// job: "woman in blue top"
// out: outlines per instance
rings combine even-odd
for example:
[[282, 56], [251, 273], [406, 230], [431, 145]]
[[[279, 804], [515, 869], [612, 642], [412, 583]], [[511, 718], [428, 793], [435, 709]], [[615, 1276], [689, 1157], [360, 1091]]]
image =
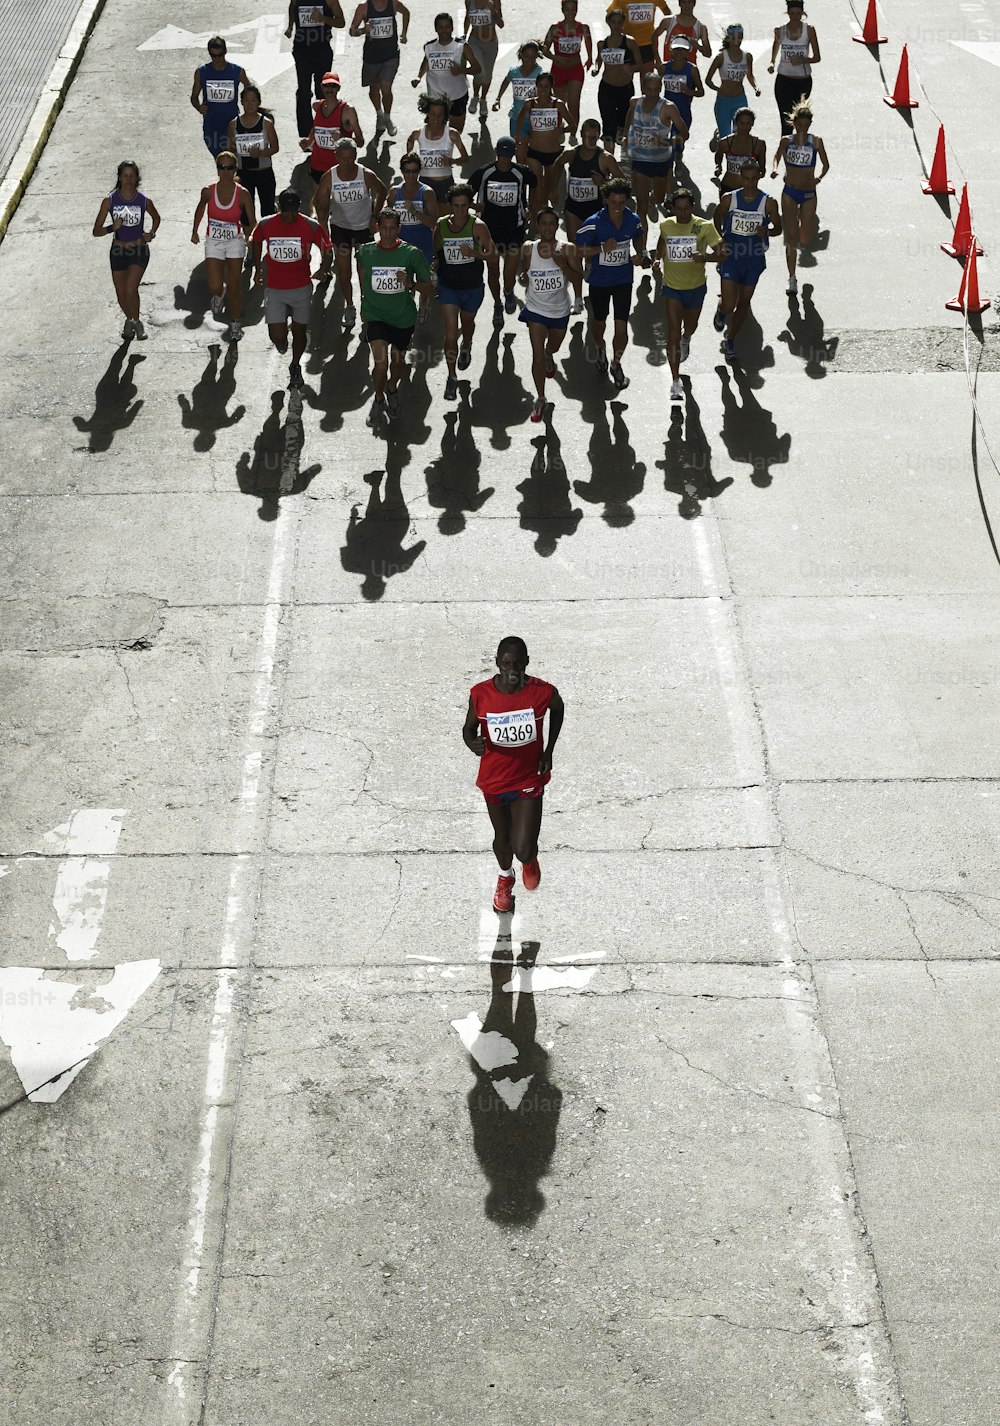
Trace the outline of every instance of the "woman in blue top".
[[[126, 318], [122, 335], [126, 341], [134, 337], [144, 339], [146, 335], [140, 317], [139, 286], [149, 259], [149, 243], [155, 236], [161, 220], [155, 205], [139, 188], [140, 176], [138, 165], [133, 161], [123, 161], [118, 166], [116, 188], [103, 200], [92, 231], [95, 237], [112, 236], [110, 255], [112, 278], [118, 303]], [[144, 228], [147, 214], [151, 223], [149, 231]], [[105, 226], [110, 216], [111, 226]]]
[[[697, 67], [691, 60], [691, 45], [688, 36], [678, 35], [669, 44], [669, 58], [665, 60], [662, 76], [662, 93], [664, 98], [675, 104], [689, 131], [691, 127], [693, 97], [704, 97], [704, 87]], [[677, 134], [674, 143], [674, 161], [676, 165], [682, 162], [685, 142]]]
[[540, 46], [538, 42], [531, 40], [522, 44], [518, 51], [519, 64], [511, 67], [498, 92], [497, 98], [492, 107], [495, 112], [500, 110], [502, 97], [509, 86], [513, 100], [510, 111], [510, 135], [516, 138], [519, 118], [525, 103], [537, 96], [536, 81], [543, 71], [538, 61]]
[[[401, 164], [403, 182], [390, 187], [385, 208], [395, 210], [400, 218], [399, 239], [418, 248], [430, 264], [435, 257], [434, 242], [434, 231], [440, 215], [436, 194], [428, 185], [420, 181], [421, 164], [418, 153], [412, 152], [405, 156]], [[428, 297], [421, 292], [417, 318], [419, 324], [426, 322], [428, 314]]]
[[719, 266], [721, 282], [721, 300], [714, 324], [717, 330], [728, 328], [722, 350], [727, 360], [735, 360], [735, 337], [748, 316], [755, 288], [765, 268], [768, 239], [782, 235], [782, 222], [776, 201], [758, 188], [762, 169], [756, 158], [746, 158], [741, 166], [741, 188], [724, 193], [712, 218], [726, 245], [726, 254]]
[[[786, 241], [786, 259], [789, 277], [786, 292], [790, 297], [797, 294], [796, 265], [799, 245], [808, 246], [812, 241], [816, 229], [817, 187], [830, 168], [823, 140], [809, 133], [813, 115], [808, 100], [802, 99], [786, 115], [793, 132], [782, 137], [774, 156], [771, 177], [776, 177], [780, 164], [784, 159], [785, 177], [781, 205]], [[821, 164], [821, 172], [816, 172], [817, 158]]]
[[208, 43], [209, 62], [196, 69], [190, 99], [191, 104], [203, 117], [203, 131], [205, 144], [215, 158], [228, 147], [228, 126], [240, 114], [239, 90], [246, 87], [249, 82], [245, 72], [240, 66], [226, 62], [226, 41], [221, 36], [213, 36]]

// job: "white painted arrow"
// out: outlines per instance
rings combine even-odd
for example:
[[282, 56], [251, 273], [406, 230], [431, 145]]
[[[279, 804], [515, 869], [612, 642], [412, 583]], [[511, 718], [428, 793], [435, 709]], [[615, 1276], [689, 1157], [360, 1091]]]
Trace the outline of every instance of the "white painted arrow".
[[110, 982], [90, 991], [83, 984], [47, 979], [42, 969], [15, 967], [0, 970], [0, 1038], [10, 1051], [12, 1062], [30, 1101], [53, 1104], [159, 975], [161, 961], [153, 959], [116, 966]]
[[1000, 67], [1000, 42], [995, 41], [981, 42], [966, 42], [950, 41], [957, 47], [991, 64]]
[[95, 955], [107, 898], [110, 863], [102, 858], [115, 855], [126, 809], [87, 808], [74, 811], [68, 823], [46, 834], [45, 841], [56, 846], [67, 855], [59, 867], [53, 900], [58, 926], [50, 923], [49, 934], [70, 961], [87, 960]]
[[141, 52], [188, 49], [205, 51], [209, 39], [215, 32], [226, 38], [251, 32], [255, 33], [254, 47], [251, 52], [227, 51], [227, 60], [243, 68], [252, 82], [262, 86], [292, 66], [293, 60], [291, 53], [280, 49], [288, 17], [278, 14], [266, 14], [257, 19], [214, 32], [197, 33], [172, 25], [165, 26], [136, 48]]

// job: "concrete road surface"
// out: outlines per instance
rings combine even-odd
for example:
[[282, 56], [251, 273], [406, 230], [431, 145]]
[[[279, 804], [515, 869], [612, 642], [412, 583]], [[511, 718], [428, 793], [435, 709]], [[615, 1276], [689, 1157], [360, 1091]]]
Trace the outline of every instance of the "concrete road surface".
[[[854, 42], [851, 5], [817, 10], [816, 126], [832, 159], [797, 300], [788, 298], [775, 244], [738, 365], [726, 368], [707, 312], [685, 369], [685, 402], [671, 412], [662, 307], [647, 274], [638, 283], [625, 390], [617, 394], [587, 360], [585, 317], [573, 319], [544, 424], [532, 425], [527, 333], [513, 317], [496, 333], [485, 306], [458, 403], [446, 405], [439, 314], [419, 331], [396, 430], [372, 433], [367, 346], [343, 328], [337, 291], [316, 292], [304, 390], [291, 393], [253, 297], [238, 349], [213, 318], [190, 214], [213, 169], [187, 96], [208, 35], [220, 26], [277, 116], [279, 181], [301, 181], [288, 42], [257, 7], [107, 2], [37, 173], [0, 249], [1, 451], [0, 1104], [3, 1108], [1, 1417], [15, 1426], [466, 1426], [996, 1426], [998, 1158], [1000, 586], [975, 484], [1000, 527], [997, 321], [947, 312], [962, 270], [942, 253], [958, 208], [919, 189], [943, 120], [953, 178], [970, 183], [984, 293], [993, 298], [1000, 229], [992, 124], [1000, 99], [1000, 33], [987, 6], [892, 5], [877, 54]], [[519, 633], [568, 707], [542, 823], [542, 886], [496, 917], [491, 832], [460, 730], [468, 695], [504, 634]], [[127, 156], [164, 217], [141, 294], [149, 339], [125, 344], [94, 215]], [[700, 5], [712, 33], [741, 18], [762, 82], [758, 127], [772, 151], [779, 132], [765, 64], [780, 5]], [[388, 177], [418, 116], [411, 85], [435, 7], [416, 5], [397, 89], [400, 138], [370, 146], [367, 161]], [[702, 205], [712, 202], [709, 100], [697, 107], [688, 159]], [[908, 119], [881, 103], [905, 40], [923, 88]], [[340, 34], [334, 61], [370, 132], [357, 43]], [[515, 44], [560, 16], [509, 4], [500, 72]], [[478, 162], [506, 125], [494, 114], [466, 131]], [[602, 7], [587, 0], [580, 15], [603, 36]]]

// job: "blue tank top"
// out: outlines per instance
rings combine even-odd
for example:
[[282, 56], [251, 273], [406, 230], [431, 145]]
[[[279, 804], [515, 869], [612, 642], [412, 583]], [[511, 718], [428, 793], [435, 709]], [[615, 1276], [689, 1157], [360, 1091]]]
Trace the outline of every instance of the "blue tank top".
[[785, 154], [785, 163], [790, 168], [810, 169], [816, 167], [817, 155], [814, 139], [811, 134], [807, 135], [805, 144], [796, 144], [794, 133], [789, 139]]
[[131, 244], [144, 240], [144, 222], [147, 205], [146, 195], [139, 190], [132, 198], [125, 200], [117, 187], [109, 196], [109, 216], [112, 221], [122, 219], [122, 226], [113, 237], [113, 242]]
[[239, 115], [239, 100], [238, 95], [241, 67], [228, 62], [222, 69], [216, 69], [210, 61], [199, 69], [207, 108], [203, 121], [206, 132], [224, 133], [230, 121]]
[[420, 222], [413, 223], [407, 214], [405, 204], [410, 201], [415, 212], [423, 212], [425, 208], [425, 197], [433, 191], [426, 185], [420, 182], [417, 194], [410, 200], [401, 197], [402, 187], [398, 185], [390, 190], [387, 207], [396, 211], [400, 219], [400, 239], [418, 248], [430, 261], [434, 256], [433, 229]]
[[766, 223], [766, 206], [769, 196], [760, 190], [756, 199], [746, 200], [740, 190], [733, 190], [730, 195], [728, 212], [723, 224], [722, 234], [730, 250], [730, 255], [736, 257], [763, 257], [768, 248], [768, 238], [759, 236], [751, 236], [756, 228]]
[[693, 88], [694, 65], [688, 61], [680, 72], [675, 71], [669, 61], [664, 68], [662, 76], [662, 90], [663, 98], [675, 104], [686, 123], [690, 125], [691, 118], [692, 96], [678, 92], [683, 88]]
[[637, 103], [628, 135], [629, 155], [632, 161], [655, 163], [669, 162], [672, 157], [672, 150], [669, 143], [670, 129], [661, 122], [660, 111], [662, 101], [658, 99], [656, 108], [650, 113], [645, 110], [641, 100]]

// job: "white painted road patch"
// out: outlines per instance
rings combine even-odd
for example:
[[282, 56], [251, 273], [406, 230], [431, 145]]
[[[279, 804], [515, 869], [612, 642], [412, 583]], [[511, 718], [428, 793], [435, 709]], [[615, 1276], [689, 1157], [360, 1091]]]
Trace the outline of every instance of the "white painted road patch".
[[59, 868], [52, 902], [58, 924], [50, 924], [49, 934], [71, 962], [90, 959], [96, 954], [107, 897], [110, 863], [102, 858], [115, 854], [126, 810], [90, 808], [75, 811], [66, 825], [46, 835], [46, 840], [60, 841], [67, 856]]
[[15, 967], [0, 970], [0, 1038], [10, 1051], [12, 1063], [31, 1102], [54, 1103], [159, 975], [161, 966], [158, 958], [116, 966], [111, 980], [89, 996], [94, 1005], [78, 1002], [78, 997], [87, 993], [87, 986], [77, 982], [46, 979], [43, 969]]

